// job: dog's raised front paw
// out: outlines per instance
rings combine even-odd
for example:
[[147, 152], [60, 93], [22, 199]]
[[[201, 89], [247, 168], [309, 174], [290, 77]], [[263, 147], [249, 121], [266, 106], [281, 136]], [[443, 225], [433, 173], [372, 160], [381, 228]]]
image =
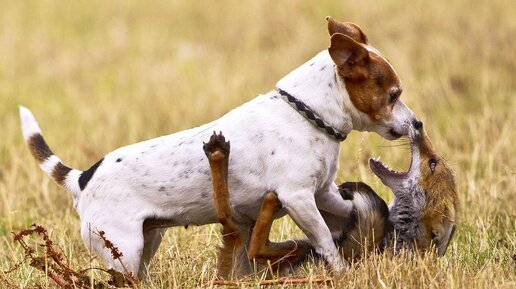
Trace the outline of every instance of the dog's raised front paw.
[[221, 131], [218, 135], [215, 131], [209, 141], [203, 145], [203, 149], [205, 153], [209, 160], [218, 160], [229, 157], [230, 149], [230, 142], [225, 140], [224, 136]]

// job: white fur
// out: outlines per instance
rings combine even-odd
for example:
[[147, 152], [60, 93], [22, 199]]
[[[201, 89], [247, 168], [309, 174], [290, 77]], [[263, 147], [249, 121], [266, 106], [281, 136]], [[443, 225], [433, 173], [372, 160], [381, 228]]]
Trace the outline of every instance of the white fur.
[[[251, 221], [256, 219], [264, 194], [269, 191], [275, 191], [286, 210], [311, 240], [317, 252], [339, 271], [344, 267], [333, 241], [331, 234], [320, 213], [318, 208], [340, 216], [347, 216], [352, 208], [351, 202], [342, 199], [334, 182], [338, 166], [340, 143], [317, 129], [273, 91], [252, 100], [233, 110], [219, 119], [199, 127], [120, 148], [106, 155], [103, 161], [83, 191], [73, 197], [81, 220], [81, 234], [86, 244], [116, 270], [122, 270], [121, 265], [114, 261], [100, 239], [91, 231], [104, 230], [108, 238], [124, 253], [123, 261], [130, 271], [141, 275], [142, 264], [147, 264], [161, 240], [159, 232], [141, 232], [144, 219], [153, 218], [167, 219], [174, 225], [202, 225], [216, 222], [208, 162], [201, 147], [214, 131], [222, 131], [226, 138], [232, 142], [229, 169], [229, 188], [231, 192], [231, 202], [242, 219]], [[342, 80], [336, 74], [336, 68], [327, 51], [323, 51], [278, 82], [277, 86], [303, 101], [330, 124], [341, 131], [349, 132], [353, 129], [361, 130], [372, 127], [370, 121], [352, 105]], [[38, 128], [30, 112], [20, 109], [24, 130], [34, 131]], [[73, 190], [78, 188], [73, 183], [81, 173], [75, 170], [66, 179], [66, 187]]]
[[44, 161], [40, 164], [41, 169], [48, 175], [51, 175], [54, 168], [57, 164], [61, 162], [61, 160], [55, 155], [53, 155], [49, 157]]
[[19, 106], [19, 112], [22, 125], [22, 133], [25, 141], [26, 141], [33, 135], [39, 133], [41, 134], [41, 130], [32, 113], [26, 108], [22, 106]]
[[78, 196], [79, 195], [81, 191], [79, 186], [78, 181], [79, 178], [82, 173], [82, 171], [76, 169], [72, 169], [68, 174], [65, 179], [64, 183], [64, 187], [72, 193], [73, 197], [73, 203], [74, 207], [77, 208], [77, 204]]
[[365, 212], [373, 211], [370, 209], [373, 207], [370, 202], [370, 199], [366, 197], [365, 197], [360, 193], [358, 193], [353, 195], [353, 202], [356, 207], [358, 207], [358, 211]]

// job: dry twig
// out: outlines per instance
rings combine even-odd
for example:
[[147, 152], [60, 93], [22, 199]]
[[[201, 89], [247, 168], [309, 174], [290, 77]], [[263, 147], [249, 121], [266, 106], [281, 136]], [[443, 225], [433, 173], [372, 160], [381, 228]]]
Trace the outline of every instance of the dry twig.
[[224, 286], [270, 286], [274, 285], [297, 284], [309, 284], [313, 283], [322, 284], [328, 284], [332, 283], [332, 278], [280, 278], [276, 279], [257, 281], [250, 281], [228, 280], [214, 280], [208, 283], [210, 284]]
[[[29, 260], [29, 265], [34, 268], [42, 272], [60, 287], [68, 289], [69, 288], [107, 288], [111, 286], [118, 287], [125, 287], [129, 286], [133, 287], [139, 282], [130, 274], [124, 274], [111, 269], [107, 270], [96, 268], [91, 268], [102, 271], [109, 274], [111, 279], [106, 282], [101, 280], [91, 282], [89, 277], [84, 273], [91, 269], [81, 270], [74, 270], [65, 262], [62, 254], [56, 250], [54, 244], [50, 238], [46, 229], [42, 226], [33, 224], [30, 229], [23, 230], [16, 234], [14, 232], [14, 241], [18, 243], [23, 247], [25, 255], [24, 260]], [[114, 259], [117, 260], [125, 267], [120, 258], [122, 254], [114, 244], [107, 239], [104, 232], [95, 233], [103, 239], [105, 247], [111, 250]], [[33, 235], [37, 235], [43, 240], [43, 244], [39, 245], [44, 248], [44, 253], [40, 256], [37, 251], [25, 242], [25, 238]], [[13, 266], [4, 273], [8, 274], [18, 269], [23, 262], [23, 260]], [[7, 279], [2, 278], [1, 281], [7, 285], [11, 285]]]

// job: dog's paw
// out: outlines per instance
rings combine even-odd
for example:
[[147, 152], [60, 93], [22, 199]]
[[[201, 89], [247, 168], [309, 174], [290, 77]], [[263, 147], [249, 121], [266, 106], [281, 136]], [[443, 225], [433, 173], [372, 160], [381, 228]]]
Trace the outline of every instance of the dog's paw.
[[335, 278], [339, 278], [343, 276], [347, 272], [351, 269], [351, 265], [349, 261], [345, 259], [342, 258], [338, 263], [332, 266], [331, 264], [330, 267], [330, 274]]
[[218, 160], [229, 157], [230, 149], [230, 142], [225, 140], [224, 136], [221, 131], [218, 135], [215, 131], [209, 141], [203, 145], [203, 149], [208, 159], [213, 160]]

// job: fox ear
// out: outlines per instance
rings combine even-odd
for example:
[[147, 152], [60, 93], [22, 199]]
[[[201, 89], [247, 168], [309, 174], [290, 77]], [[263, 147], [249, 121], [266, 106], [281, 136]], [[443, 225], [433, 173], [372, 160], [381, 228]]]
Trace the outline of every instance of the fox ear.
[[358, 25], [350, 22], [341, 22], [334, 20], [331, 16], [327, 16], [326, 19], [328, 23], [328, 31], [330, 36], [336, 33], [340, 33], [345, 35], [360, 43], [368, 44], [368, 39], [367, 37]]
[[443, 226], [441, 234], [438, 235], [433, 241], [435, 244], [437, 248], [437, 252], [438, 256], [444, 256], [455, 231], [456, 225], [447, 220], [445, 220]]
[[336, 33], [331, 36], [331, 43], [328, 49], [330, 56], [339, 69], [339, 73], [345, 78], [353, 80], [359, 80], [367, 77], [368, 71], [366, 65], [369, 60], [369, 55], [367, 49], [357, 42], [344, 34]]

